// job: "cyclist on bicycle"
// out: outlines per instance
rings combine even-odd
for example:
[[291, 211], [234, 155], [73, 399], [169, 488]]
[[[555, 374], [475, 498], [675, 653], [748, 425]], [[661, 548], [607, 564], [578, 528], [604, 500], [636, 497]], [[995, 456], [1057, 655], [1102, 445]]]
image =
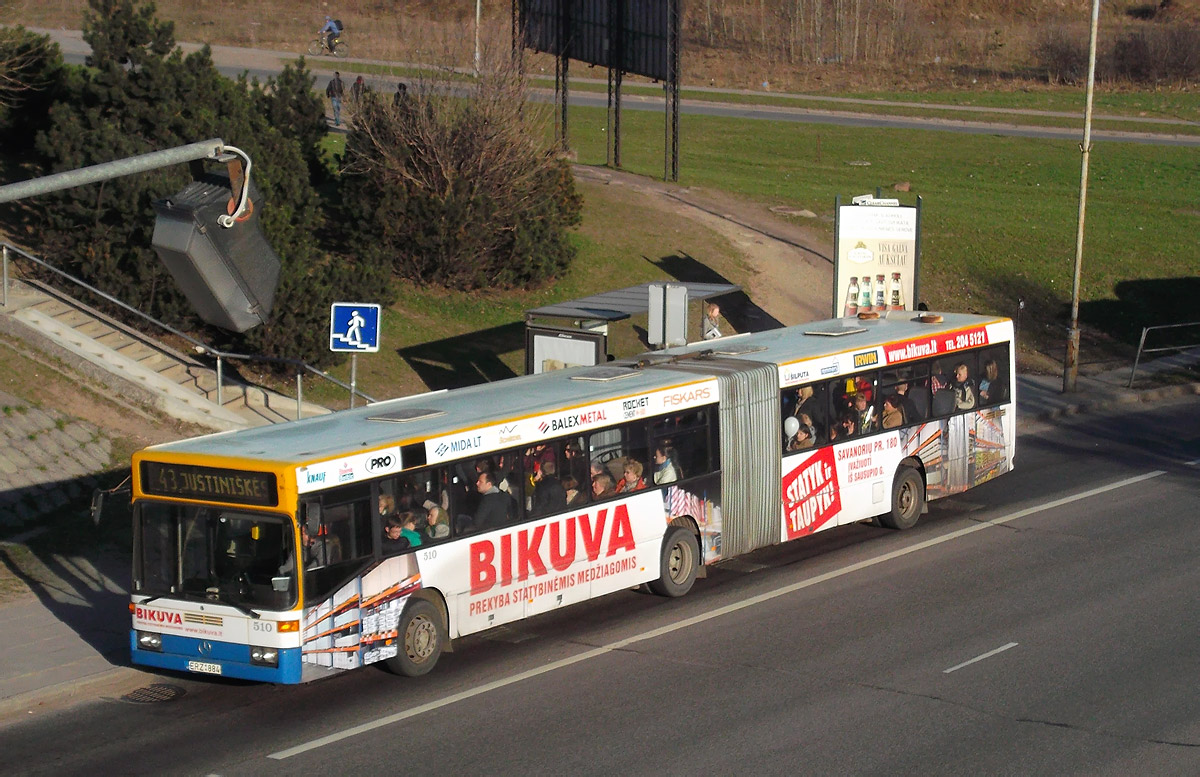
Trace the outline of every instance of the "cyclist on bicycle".
[[341, 28], [332, 17], [326, 16], [324, 27], [320, 29], [318, 34], [324, 38], [326, 47], [333, 52], [335, 43], [342, 32]]

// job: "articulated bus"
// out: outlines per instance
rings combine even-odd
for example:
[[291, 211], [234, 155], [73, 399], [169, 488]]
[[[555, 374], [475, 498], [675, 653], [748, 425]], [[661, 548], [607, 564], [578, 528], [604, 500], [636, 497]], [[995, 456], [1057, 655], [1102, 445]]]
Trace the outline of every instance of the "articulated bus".
[[1012, 469], [1015, 446], [1013, 325], [1009, 319], [959, 314], [892, 314], [877, 320], [837, 319], [684, 346], [629, 359], [398, 399], [270, 427], [222, 433], [147, 448], [133, 456], [134, 540], [130, 643], [135, 664], [280, 683], [303, 682], [377, 662], [408, 677], [428, 672], [454, 639], [624, 589], [644, 587], [664, 596], [685, 595], [710, 564], [848, 523], [870, 520], [898, 530], [914, 525], [932, 499], [964, 491]]

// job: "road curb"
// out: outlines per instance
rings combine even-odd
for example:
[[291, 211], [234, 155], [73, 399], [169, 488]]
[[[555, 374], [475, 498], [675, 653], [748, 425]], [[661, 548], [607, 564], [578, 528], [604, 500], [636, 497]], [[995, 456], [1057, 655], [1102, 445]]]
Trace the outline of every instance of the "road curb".
[[10, 722], [33, 715], [50, 712], [85, 701], [103, 698], [106, 690], [109, 694], [123, 694], [139, 685], [147, 683], [155, 676], [144, 671], [128, 667], [115, 667], [83, 678], [28, 691], [5, 699], [0, 699], [0, 723]]
[[1167, 386], [1159, 386], [1138, 391], [1130, 390], [1117, 395], [1093, 398], [1080, 397], [1078, 401], [1068, 401], [1062, 406], [1051, 408], [1026, 416], [1041, 421], [1050, 421], [1069, 416], [1110, 411], [1129, 405], [1148, 404], [1200, 394], [1200, 381]]

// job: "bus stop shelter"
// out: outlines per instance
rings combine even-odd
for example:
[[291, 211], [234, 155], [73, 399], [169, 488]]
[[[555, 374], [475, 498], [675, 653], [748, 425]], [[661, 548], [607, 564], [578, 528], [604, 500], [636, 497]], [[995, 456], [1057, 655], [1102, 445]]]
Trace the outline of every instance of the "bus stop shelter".
[[[650, 286], [667, 284], [685, 287], [689, 302], [697, 300], [702, 302], [739, 291], [742, 287], [734, 284], [663, 281], [638, 285], [532, 309], [526, 311], [526, 374], [572, 366], [600, 364], [607, 358], [608, 324], [628, 319], [635, 315], [650, 313]], [[549, 319], [552, 323], [536, 323]]]

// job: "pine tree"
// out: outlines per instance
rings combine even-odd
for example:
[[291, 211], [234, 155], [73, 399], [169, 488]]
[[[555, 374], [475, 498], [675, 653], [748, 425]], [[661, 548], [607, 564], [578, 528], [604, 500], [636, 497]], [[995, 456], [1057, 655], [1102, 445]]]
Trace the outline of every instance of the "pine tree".
[[[37, 137], [43, 172], [58, 172], [218, 137], [246, 152], [254, 163], [251, 174], [261, 194], [259, 210], [263, 232], [282, 261], [281, 281], [270, 323], [239, 336], [209, 329], [204, 336], [216, 345], [327, 365], [331, 360], [326, 344], [330, 301], [352, 298], [365, 283], [377, 293], [388, 285], [378, 272], [334, 262], [316, 253], [313, 237], [324, 221], [308, 169], [317, 147], [314, 122], [304, 120], [303, 84], [312, 85], [304, 68], [290, 68], [266, 90], [243, 79], [233, 82], [217, 73], [207, 48], [185, 57], [174, 45], [172, 25], [156, 20], [153, 5], [136, 6], [129, 0], [89, 0], [90, 11], [84, 17], [84, 39], [93, 47], [87, 69], [62, 80], [62, 97], [50, 108], [48, 128]], [[151, 203], [181, 190], [191, 180], [186, 165], [116, 179], [47, 196], [39, 201], [45, 236], [43, 250], [55, 262], [130, 305], [172, 325], [194, 329], [204, 328], [150, 246], [155, 217]]]
[[0, 29], [0, 144], [9, 155], [22, 155], [31, 150], [36, 133], [44, 128], [49, 106], [56, 99], [58, 86], [65, 76], [60, 50], [47, 36], [38, 35], [20, 27]]

